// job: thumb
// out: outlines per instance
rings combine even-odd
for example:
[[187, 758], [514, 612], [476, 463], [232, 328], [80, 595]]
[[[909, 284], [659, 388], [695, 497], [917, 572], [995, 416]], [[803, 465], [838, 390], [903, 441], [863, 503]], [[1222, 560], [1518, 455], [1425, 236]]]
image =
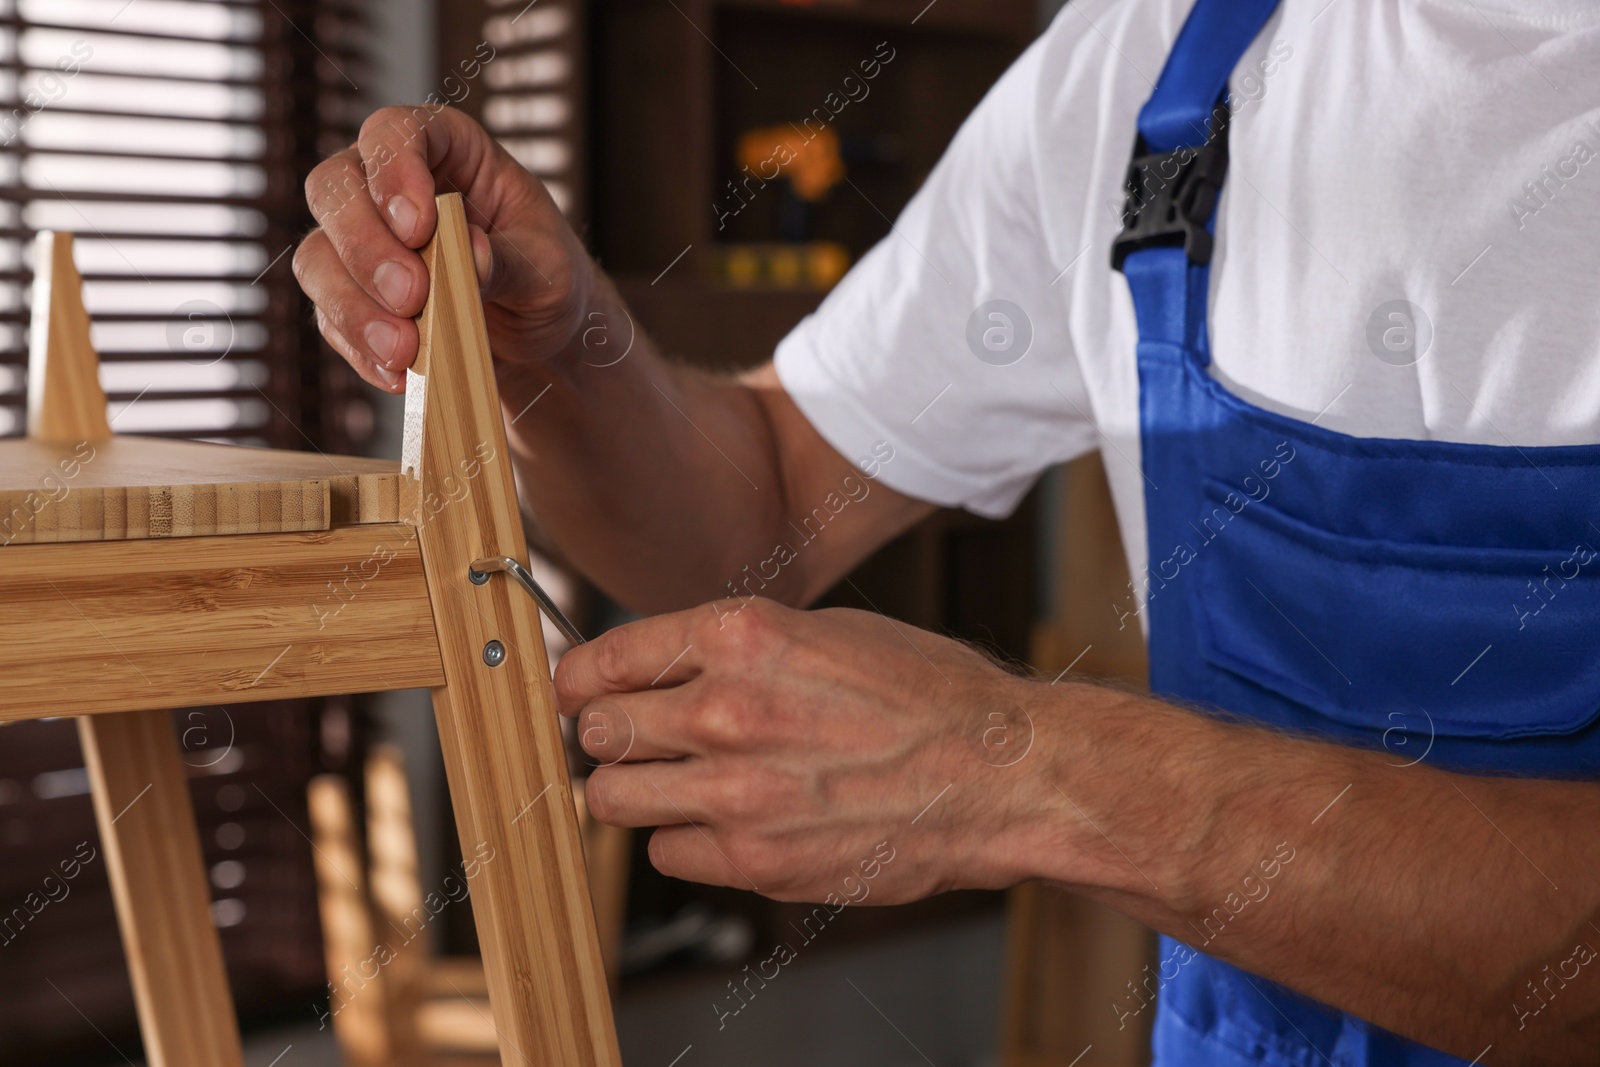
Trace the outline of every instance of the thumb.
[[480, 287], [480, 295], [484, 301], [512, 305], [523, 303], [551, 284], [547, 276], [511, 238], [499, 231], [488, 233], [475, 225], [469, 227], [475, 267]]
[[474, 262], [476, 277], [481, 290], [485, 286], [492, 274], [493, 264], [493, 254], [489, 238], [485, 230], [476, 224], [469, 224], [468, 231]]

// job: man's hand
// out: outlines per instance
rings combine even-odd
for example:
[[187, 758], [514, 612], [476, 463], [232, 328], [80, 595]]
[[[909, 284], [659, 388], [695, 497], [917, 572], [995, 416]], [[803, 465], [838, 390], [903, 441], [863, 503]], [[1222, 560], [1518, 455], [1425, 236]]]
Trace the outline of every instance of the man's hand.
[[779, 900], [904, 902], [955, 888], [1000, 888], [1027, 877], [1027, 867], [995, 829], [1032, 823], [1045, 805], [1017, 790], [1031, 779], [1002, 769], [1030, 741], [1025, 719], [1017, 718], [1013, 691], [1026, 684], [961, 644], [870, 613], [841, 609], [801, 613], [762, 599], [734, 599], [638, 622], [609, 632], [563, 657], [556, 673], [556, 694], [563, 713], [576, 716], [580, 742], [600, 766], [589, 779], [586, 797], [595, 816], [614, 825], [659, 827], [649, 843], [652, 863], [670, 876], [754, 890]]
[[[621, 627], [566, 655], [555, 672], [558, 703], [577, 723], [583, 748], [601, 764], [587, 786], [591, 810], [610, 824], [659, 827], [649, 845], [652, 862], [667, 874], [801, 901], [902, 902], [952, 888], [1003, 887], [1034, 877], [1071, 887], [1207, 952], [1396, 1032], [1484, 1064], [1592, 1065], [1600, 1031], [1600, 869], [1591, 829], [1600, 818], [1600, 786], [1590, 783], [1475, 777], [1197, 714], [1150, 698], [1073, 682], [1051, 685], [1009, 675], [963, 645], [869, 613], [839, 610], [799, 613], [762, 600], [730, 600]], [[1185, 959], [1179, 954], [1132, 976], [1149, 993]], [[1139, 1014], [1145, 999], [1136, 992], [1105, 1006], [1107, 1020]]]
[[494, 356], [510, 363], [548, 359], [571, 345], [584, 318], [595, 276], [591, 261], [542, 183], [516, 163], [480, 126], [454, 109], [398, 108], [379, 110], [364, 122], [357, 143], [320, 164], [306, 181], [307, 199], [319, 226], [302, 242], [293, 260], [296, 277], [316, 305], [318, 326], [326, 339], [367, 382], [392, 393], [403, 390], [404, 372], [417, 357], [418, 335], [413, 320], [425, 303], [430, 281], [418, 250], [432, 237], [437, 222], [434, 195], [452, 190], [463, 193]]
[[740, 381], [707, 375], [665, 361], [610, 282], [592, 261], [540, 181], [521, 168], [481, 127], [453, 109], [385, 108], [365, 121], [357, 144], [317, 166], [306, 185], [318, 226], [298, 248], [293, 264], [326, 339], [369, 384], [398, 394], [418, 351], [416, 316], [425, 304], [429, 281], [419, 253], [436, 228], [435, 193], [456, 190], [464, 195], [511, 456], [524, 506], [563, 556], [619, 602], [648, 612], [684, 606], [725, 594], [744, 568], [769, 557], [775, 544], [827, 500], [847, 494], [852, 501], [768, 592], [797, 602], [819, 593], [931, 508], [863, 475], [865, 458], [881, 465], [883, 457], [840, 456], [781, 389], [770, 366]]

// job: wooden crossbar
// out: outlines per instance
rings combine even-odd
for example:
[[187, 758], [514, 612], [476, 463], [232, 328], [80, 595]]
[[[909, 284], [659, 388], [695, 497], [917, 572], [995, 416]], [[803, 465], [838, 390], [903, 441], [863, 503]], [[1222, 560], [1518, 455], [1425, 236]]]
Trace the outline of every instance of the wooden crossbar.
[[415, 526], [379, 523], [306, 534], [273, 534], [73, 544], [15, 545], [0, 549], [0, 602], [20, 608], [0, 613], [0, 721], [56, 716], [436, 686], [444, 680]]

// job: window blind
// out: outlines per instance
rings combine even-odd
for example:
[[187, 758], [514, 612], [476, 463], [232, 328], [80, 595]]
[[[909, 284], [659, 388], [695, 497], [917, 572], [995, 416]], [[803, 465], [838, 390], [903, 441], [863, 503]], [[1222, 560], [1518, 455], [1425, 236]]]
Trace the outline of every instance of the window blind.
[[578, 0], [487, 0], [481, 25], [483, 44], [492, 50], [492, 58], [483, 67], [480, 110], [467, 106], [521, 165], [544, 181], [557, 203], [570, 218], [579, 219], [584, 215], [583, 138], [583, 4]]
[[307, 224], [300, 182], [321, 155], [349, 140], [359, 120], [363, 23], [356, 5], [312, 0], [0, 0], [0, 433], [22, 433], [32, 236], [40, 229], [72, 230], [115, 432], [191, 436], [304, 449], [302, 429], [325, 440], [343, 428], [330, 414], [319, 350], [289, 266], [291, 248]]

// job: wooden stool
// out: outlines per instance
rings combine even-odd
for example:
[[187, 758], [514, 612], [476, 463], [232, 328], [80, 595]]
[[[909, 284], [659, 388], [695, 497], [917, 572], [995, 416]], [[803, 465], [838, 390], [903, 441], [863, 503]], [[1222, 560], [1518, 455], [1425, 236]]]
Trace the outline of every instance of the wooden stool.
[[422, 348], [408, 379], [401, 464], [112, 435], [68, 236], [40, 236], [30, 357], [28, 441], [0, 441], [0, 722], [77, 714], [149, 1063], [154, 1067], [242, 1067], [238, 1029], [210, 907], [194, 819], [168, 707], [422, 687], [431, 688], [460, 840], [476, 867], [470, 892], [504, 1064], [617, 1065], [619, 1056], [539, 622], [533, 602], [503, 574], [470, 582], [469, 564], [484, 557], [525, 558], [525, 547], [463, 208], [455, 195], [439, 197], [439, 232], [423, 253], [431, 275], [431, 295], [419, 321]]

